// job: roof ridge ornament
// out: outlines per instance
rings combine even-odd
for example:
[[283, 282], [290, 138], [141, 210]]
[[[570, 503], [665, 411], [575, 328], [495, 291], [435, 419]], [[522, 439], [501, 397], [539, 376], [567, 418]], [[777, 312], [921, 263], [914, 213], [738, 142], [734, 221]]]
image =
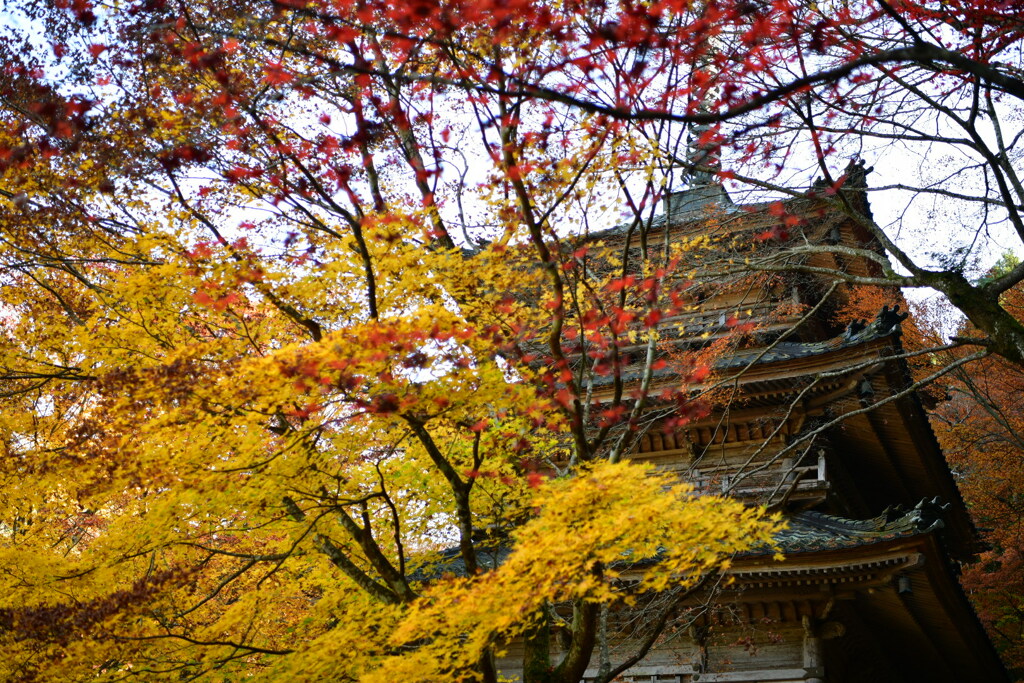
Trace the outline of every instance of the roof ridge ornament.
[[951, 503], [942, 503], [940, 497], [936, 496], [932, 499], [924, 498], [912, 508], [908, 509], [902, 505], [891, 506], [886, 508], [879, 517], [884, 519], [886, 529], [904, 526], [909, 526], [920, 532], [925, 533], [944, 528], [945, 524], [943, 517], [952, 507]]
[[874, 167], [867, 167], [863, 159], [855, 157], [851, 159], [844, 171], [845, 182], [843, 186], [854, 189], [865, 189], [867, 186], [867, 175], [873, 171]]
[[852, 157], [840, 177], [831, 183], [823, 176], [819, 176], [812, 182], [811, 187], [812, 195], [834, 188], [836, 190], [843, 189], [853, 189], [862, 190], [867, 188], [867, 176], [874, 170], [873, 166], [867, 168], [865, 160], [858, 157]]
[[855, 319], [848, 324], [843, 335], [849, 338], [854, 336], [866, 329], [868, 325], [866, 319]]
[[880, 332], [885, 333], [900, 325], [905, 320], [909, 317], [909, 312], [900, 312], [900, 304], [895, 304], [891, 309], [886, 305], [882, 308], [876, 316], [875, 322]]
[[919, 531], [927, 532], [943, 528], [945, 525], [943, 518], [945, 514], [951, 507], [950, 503], [942, 504], [940, 498], [937, 496], [930, 500], [926, 498], [921, 500], [908, 514], [909, 520], [913, 522]]
[[899, 330], [901, 323], [909, 317], [909, 312], [900, 312], [900, 305], [896, 304], [891, 308], [885, 304], [869, 324], [866, 319], [856, 319], [850, 322], [842, 334], [843, 337], [849, 340], [859, 336], [876, 335], [884, 335], [894, 330]]

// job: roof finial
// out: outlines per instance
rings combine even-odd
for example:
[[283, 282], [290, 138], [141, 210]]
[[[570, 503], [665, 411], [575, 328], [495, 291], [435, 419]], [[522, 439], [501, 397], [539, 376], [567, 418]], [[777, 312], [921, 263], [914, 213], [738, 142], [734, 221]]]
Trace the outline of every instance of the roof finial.
[[685, 189], [669, 192], [665, 199], [665, 212], [669, 216], [695, 212], [714, 206], [731, 206], [733, 202], [716, 177], [721, 169], [721, 143], [718, 133], [719, 124], [712, 122], [710, 115], [714, 113], [719, 97], [719, 90], [714, 71], [718, 49], [714, 36], [705, 39], [696, 50], [690, 82], [693, 97], [686, 111], [691, 115], [703, 115], [699, 121], [691, 121], [686, 125], [687, 146], [686, 156], [682, 164]]
[[[716, 174], [721, 170], [721, 147], [717, 132], [718, 125], [705, 121], [687, 123], [687, 170], [685, 178], [688, 187], [692, 189], [709, 185], [716, 182]], [[713, 113], [719, 94], [719, 88], [715, 77], [714, 64], [718, 50], [713, 36], [704, 40], [696, 52], [691, 77], [691, 93], [695, 93], [695, 99], [688, 108], [689, 113], [699, 115], [708, 115]]]

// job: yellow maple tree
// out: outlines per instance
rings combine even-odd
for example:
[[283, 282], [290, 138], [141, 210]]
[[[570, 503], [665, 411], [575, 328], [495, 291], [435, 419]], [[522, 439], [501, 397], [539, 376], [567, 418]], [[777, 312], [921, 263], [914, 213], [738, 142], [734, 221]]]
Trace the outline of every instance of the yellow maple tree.
[[[776, 522], [735, 502], [696, 495], [678, 483], [623, 460], [647, 395], [630, 385], [625, 370], [652, 372], [660, 320], [695, 304], [678, 294], [689, 283], [680, 257], [700, 242], [648, 244], [641, 218], [663, 189], [655, 142], [608, 117], [486, 89], [493, 76], [477, 53], [524, 68], [558, 50], [557, 34], [465, 25], [454, 56], [449, 42], [409, 44], [393, 29], [401, 16], [360, 17], [360, 29], [285, 4], [253, 7], [210, 1], [177, 17], [161, 2], [95, 13], [87, 2], [39, 15], [69, 72], [58, 86], [13, 52], [0, 134], [2, 265], [0, 573], [0, 672], [11, 680], [229, 679], [306, 680], [498, 680], [493, 658], [514, 638], [537, 640], [552, 609], [572, 611], [568, 654], [547, 663], [546, 680], [578, 680], [592, 653], [599, 606], [627, 604], [646, 593], [694, 585], [742, 550], [769, 543]], [[625, 241], [584, 238], [590, 220], [618, 220], [608, 205], [623, 184], [640, 190]], [[432, 77], [441, 62], [458, 65], [474, 89]], [[669, 400], [689, 400], [683, 380]]]

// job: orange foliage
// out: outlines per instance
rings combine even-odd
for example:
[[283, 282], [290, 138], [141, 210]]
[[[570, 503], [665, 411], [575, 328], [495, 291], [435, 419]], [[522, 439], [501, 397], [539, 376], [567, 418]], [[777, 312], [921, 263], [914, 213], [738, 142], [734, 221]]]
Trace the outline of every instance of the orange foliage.
[[[942, 390], [945, 399], [932, 413], [934, 427], [977, 526], [991, 548], [980, 556], [979, 562], [965, 569], [962, 582], [1008, 667], [1019, 677], [1024, 676], [1024, 369], [997, 356], [988, 356], [946, 376], [935, 389]], [[1003, 294], [1001, 304], [1020, 320], [1024, 320], [1024, 289], [1017, 287]], [[950, 362], [975, 350], [968, 346], [954, 349], [932, 360], [934, 365]], [[976, 334], [971, 324], [962, 323], [957, 333], [966, 337]]]

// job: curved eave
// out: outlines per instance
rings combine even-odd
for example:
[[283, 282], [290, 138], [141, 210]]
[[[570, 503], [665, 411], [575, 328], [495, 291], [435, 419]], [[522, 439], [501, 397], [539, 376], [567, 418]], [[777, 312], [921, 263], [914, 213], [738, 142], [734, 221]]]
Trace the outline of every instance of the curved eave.
[[[709, 382], [728, 380], [730, 385], [741, 386], [792, 379], [802, 379], [812, 375], [827, 373], [838, 373], [844, 370], [855, 373], [869, 366], [875, 361], [882, 361], [895, 353], [892, 340], [898, 328], [891, 327], [887, 329], [874, 325], [852, 334], [846, 333], [822, 342], [798, 343], [782, 343], [763, 348], [747, 349], [727, 354], [714, 362], [715, 375]], [[679, 386], [680, 369], [667, 365], [651, 372], [651, 393], [668, 386]], [[594, 378], [594, 396], [600, 399], [610, 395], [613, 380], [611, 376]], [[622, 373], [621, 380], [626, 383], [639, 380], [643, 369], [635, 368]], [[691, 383], [689, 389], [699, 391], [708, 387], [708, 383]]]
[[729, 572], [734, 598], [764, 600], [771, 595], [827, 596], [855, 612], [859, 620], [878, 636], [878, 641], [907, 680], [1008, 682], [1009, 677], [958, 581], [956, 572], [946, 558], [936, 532], [922, 532], [851, 546], [793, 552], [780, 562], [765, 554], [738, 557]]

